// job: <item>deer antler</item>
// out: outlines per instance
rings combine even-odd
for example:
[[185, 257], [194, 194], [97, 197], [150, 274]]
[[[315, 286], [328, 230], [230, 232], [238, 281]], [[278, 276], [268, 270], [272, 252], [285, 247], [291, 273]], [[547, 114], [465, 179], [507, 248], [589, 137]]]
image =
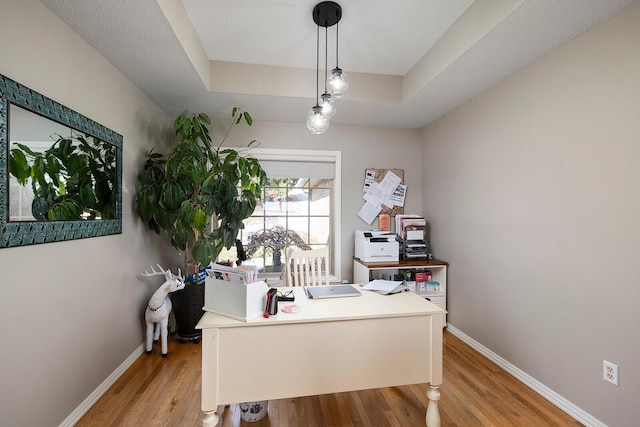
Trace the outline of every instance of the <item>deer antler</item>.
[[144, 273], [140, 273], [144, 276], [149, 277], [159, 275], [164, 275], [166, 279], [169, 279], [172, 275], [170, 269], [164, 270], [162, 266], [158, 263], [157, 265], [161, 271], [156, 271], [153, 266], [151, 266], [152, 272], [150, 273], [146, 271]]
[[181, 274], [181, 270], [182, 269], [178, 268], [178, 274], [176, 275], [173, 274], [170, 269], [164, 270], [162, 266], [159, 264], [156, 265], [159, 267], [160, 271], [156, 271], [152, 265], [151, 268], [152, 272], [150, 273], [146, 271], [140, 275], [148, 277], [159, 275], [163, 275], [165, 276], [165, 280], [167, 280], [175, 278], [179, 278], [181, 282], [185, 280], [184, 279]]

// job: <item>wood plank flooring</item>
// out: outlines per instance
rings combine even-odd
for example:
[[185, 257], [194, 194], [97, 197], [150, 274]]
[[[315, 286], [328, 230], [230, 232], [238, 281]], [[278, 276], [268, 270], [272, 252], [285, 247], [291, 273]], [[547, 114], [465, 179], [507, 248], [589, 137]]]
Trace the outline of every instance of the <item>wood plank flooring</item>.
[[[187, 343], [181, 344], [172, 339], [169, 344], [169, 356], [165, 359], [160, 357], [157, 344], [152, 355], [142, 355], [80, 420], [75, 426], [81, 427], [128, 426], [199, 427], [204, 417], [200, 409], [201, 344]], [[439, 405], [443, 427], [492, 426], [533, 426], [545, 427], [582, 426], [578, 422], [445, 330], [444, 335], [444, 365], [442, 395]], [[425, 393], [427, 384], [415, 385], [269, 401], [268, 416], [259, 422], [248, 423], [241, 420], [239, 407], [236, 403], [224, 409], [219, 426], [226, 427], [341, 427], [424, 426], [428, 400]]]

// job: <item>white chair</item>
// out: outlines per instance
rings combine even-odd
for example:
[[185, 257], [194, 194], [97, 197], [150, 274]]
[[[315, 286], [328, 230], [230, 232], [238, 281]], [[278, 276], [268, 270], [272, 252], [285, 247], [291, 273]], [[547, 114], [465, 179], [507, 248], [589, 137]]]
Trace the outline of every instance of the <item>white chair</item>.
[[309, 250], [304, 250], [294, 249], [290, 250], [287, 259], [286, 270], [287, 286], [310, 286], [329, 285], [328, 276], [328, 248], [324, 247], [319, 249]]

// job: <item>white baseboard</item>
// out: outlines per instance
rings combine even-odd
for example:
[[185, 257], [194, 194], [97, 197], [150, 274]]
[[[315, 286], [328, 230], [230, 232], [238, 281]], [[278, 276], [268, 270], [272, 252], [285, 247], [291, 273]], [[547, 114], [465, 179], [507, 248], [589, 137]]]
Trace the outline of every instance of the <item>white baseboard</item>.
[[588, 427], [607, 427], [606, 425], [594, 417], [560, 395], [552, 390], [511, 363], [467, 335], [449, 323], [447, 329], [451, 334], [457, 337], [483, 355], [530, 388], [581, 423]]
[[144, 344], [142, 344], [119, 366], [67, 417], [58, 427], [73, 427], [80, 419], [97, 401], [116, 381], [121, 376], [144, 352]]

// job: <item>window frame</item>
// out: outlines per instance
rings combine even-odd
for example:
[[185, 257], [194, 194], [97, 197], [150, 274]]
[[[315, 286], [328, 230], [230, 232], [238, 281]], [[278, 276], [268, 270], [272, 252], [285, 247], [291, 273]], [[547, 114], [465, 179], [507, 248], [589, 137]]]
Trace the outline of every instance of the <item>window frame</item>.
[[[250, 155], [259, 160], [313, 162], [333, 163], [334, 167], [334, 175], [331, 193], [332, 203], [332, 208], [330, 214], [330, 235], [332, 243], [332, 253], [330, 253], [330, 262], [333, 272], [329, 274], [329, 282], [339, 282], [340, 278], [342, 265], [341, 250], [341, 241], [339, 241], [341, 234], [341, 160], [341, 152], [330, 150], [311, 150], [289, 149], [263, 148], [255, 148], [250, 151]], [[267, 279], [270, 284], [279, 285], [278, 278], [284, 286], [286, 280], [282, 271], [275, 273], [261, 273], [258, 277], [262, 280]]]

